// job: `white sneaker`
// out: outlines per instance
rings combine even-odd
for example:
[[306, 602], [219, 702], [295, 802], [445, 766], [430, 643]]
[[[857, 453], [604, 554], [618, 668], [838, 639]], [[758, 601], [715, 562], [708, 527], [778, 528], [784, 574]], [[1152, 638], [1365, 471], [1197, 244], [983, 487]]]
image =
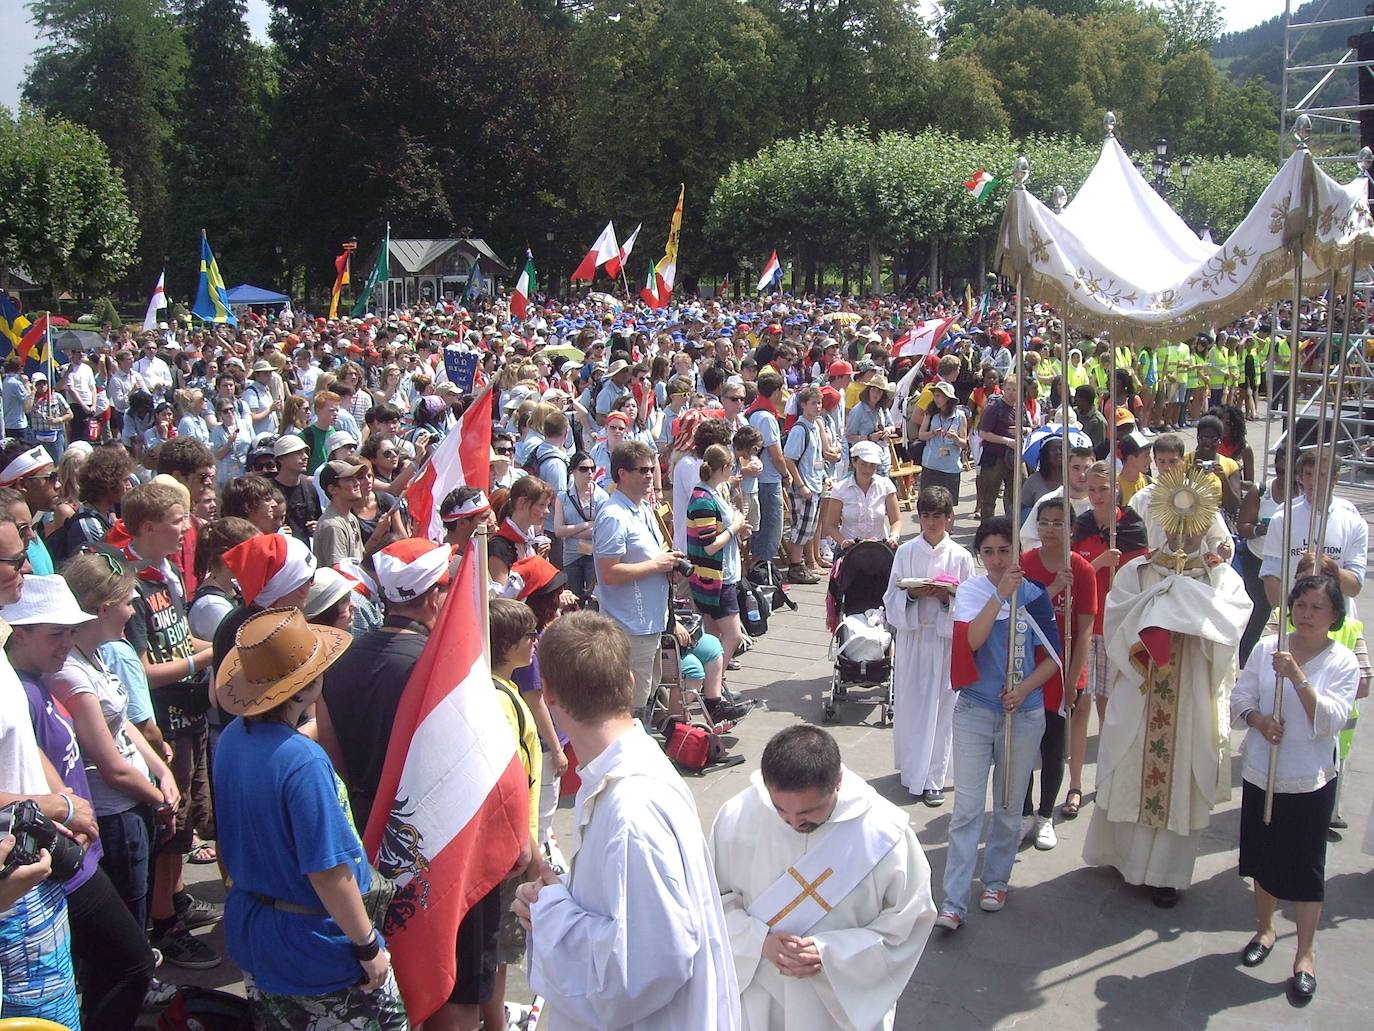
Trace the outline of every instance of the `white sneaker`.
[[1037, 817], [1033, 814], [1022, 817], [1020, 840], [1024, 842], [1037, 832]]
[[1035, 834], [1034, 845], [1037, 850], [1047, 851], [1057, 847], [1057, 837], [1055, 832], [1052, 818], [1040, 817], [1036, 815], [1035, 820]]

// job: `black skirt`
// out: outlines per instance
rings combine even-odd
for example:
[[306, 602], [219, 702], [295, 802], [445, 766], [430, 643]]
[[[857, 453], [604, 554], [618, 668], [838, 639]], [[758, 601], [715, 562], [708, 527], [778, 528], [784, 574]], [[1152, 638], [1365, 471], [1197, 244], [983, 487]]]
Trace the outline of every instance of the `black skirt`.
[[1239, 873], [1243, 877], [1250, 877], [1269, 894], [1280, 900], [1298, 902], [1320, 902], [1324, 900], [1324, 888], [1327, 833], [1334, 807], [1337, 781], [1333, 779], [1316, 791], [1299, 793], [1274, 793], [1272, 822], [1267, 827], [1263, 820], [1265, 790], [1247, 781], [1243, 782], [1241, 817]]

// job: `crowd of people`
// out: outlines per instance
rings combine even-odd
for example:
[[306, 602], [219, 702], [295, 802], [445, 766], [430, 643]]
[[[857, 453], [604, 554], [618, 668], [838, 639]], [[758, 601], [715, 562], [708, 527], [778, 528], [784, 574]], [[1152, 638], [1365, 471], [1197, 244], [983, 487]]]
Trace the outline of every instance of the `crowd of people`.
[[[1336, 459], [1306, 452], [1266, 484], [1246, 434], [1270, 356], [1292, 353], [1266, 319], [1243, 319], [1194, 341], [1138, 347], [1083, 335], [1061, 365], [1062, 325], [1048, 307], [1028, 308], [1018, 366], [1009, 298], [926, 353], [911, 355], [905, 326], [946, 309], [941, 295], [917, 300], [788, 299], [686, 303], [670, 312], [548, 300], [516, 324], [492, 301], [470, 312], [452, 301], [367, 319], [244, 318], [239, 326], [103, 332], [104, 346], [43, 374], [5, 363], [0, 464], [1, 803], [32, 801], [53, 833], [80, 846], [77, 868], [62, 869], [60, 841], [0, 880], [0, 1016], [41, 1016], [74, 1027], [123, 1029], [176, 992], [158, 966], [205, 970], [224, 960], [194, 928], [222, 922], [258, 1028], [407, 1027], [376, 910], [381, 885], [358, 839], [373, 809], [402, 692], [437, 622], [456, 563], [481, 558], [489, 574], [491, 673], [530, 784], [530, 851], [513, 875], [474, 906], [458, 931], [454, 991], [426, 1028], [505, 1028], [525, 1014], [505, 997], [505, 967], [524, 962], [557, 1027], [884, 1027], [934, 927], [956, 932], [968, 916], [990, 781], [993, 796], [978, 908], [1003, 909], [1019, 844], [1056, 848], [1055, 822], [1080, 815], [1092, 711], [1099, 721], [1097, 782], [1085, 854], [1172, 907], [1189, 884], [1199, 837], [1229, 780], [1227, 715], [1245, 735], [1240, 873], [1254, 879], [1258, 928], [1243, 961], [1261, 963], [1274, 944], [1276, 900], [1299, 903], [1293, 991], [1310, 999], [1327, 827], [1339, 817], [1337, 758], [1371, 667], [1354, 604], [1367, 567], [1364, 517], [1331, 491]], [[831, 735], [797, 726], [771, 739], [754, 780], [703, 837], [691, 793], [648, 733], [696, 704], [708, 729], [747, 719], [755, 702], [729, 684], [758, 632], [757, 593], [822, 582], [862, 540], [893, 551], [883, 615], [895, 638], [893, 761], [910, 796], [935, 809], [955, 786], [941, 901], [906, 815], [845, 768]], [[431, 513], [411, 511], [406, 490], [484, 390], [493, 401], [489, 478], [435, 499], [445, 540], [424, 539]], [[580, 846], [599, 858], [573, 869], [551, 825], [575, 755]], [[185, 863], [219, 864], [229, 901], [212, 905], [186, 890]], [[965, 482], [974, 483], [978, 519], [970, 551], [952, 535]], [[1169, 508], [1182, 488], [1210, 515], [1198, 526]], [[1281, 650], [1270, 613], [1284, 599], [1293, 626]], [[1265, 812], [1270, 748], [1280, 755], [1272, 818]], [[900, 504], [913, 502], [920, 531], [904, 541]], [[1326, 512], [1317, 561], [1314, 511]]]

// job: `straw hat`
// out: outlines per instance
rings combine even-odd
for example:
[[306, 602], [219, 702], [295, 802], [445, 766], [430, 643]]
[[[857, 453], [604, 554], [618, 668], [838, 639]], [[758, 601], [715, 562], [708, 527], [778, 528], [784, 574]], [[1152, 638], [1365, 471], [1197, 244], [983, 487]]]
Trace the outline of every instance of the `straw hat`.
[[353, 638], [347, 631], [327, 626], [309, 624], [299, 608], [267, 609], [250, 617], [236, 632], [235, 646], [226, 656], [216, 679], [216, 690], [220, 706], [232, 715], [253, 716], [276, 707], [310, 684], [342, 655]]

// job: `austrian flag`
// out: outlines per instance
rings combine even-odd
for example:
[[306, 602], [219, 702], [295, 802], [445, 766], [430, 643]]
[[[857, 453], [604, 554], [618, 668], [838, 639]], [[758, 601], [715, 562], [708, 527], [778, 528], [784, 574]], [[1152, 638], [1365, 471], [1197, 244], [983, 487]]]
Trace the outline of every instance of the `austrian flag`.
[[964, 185], [979, 204], [985, 203], [990, 197], [1000, 183], [1000, 181], [985, 170], [979, 169]]

